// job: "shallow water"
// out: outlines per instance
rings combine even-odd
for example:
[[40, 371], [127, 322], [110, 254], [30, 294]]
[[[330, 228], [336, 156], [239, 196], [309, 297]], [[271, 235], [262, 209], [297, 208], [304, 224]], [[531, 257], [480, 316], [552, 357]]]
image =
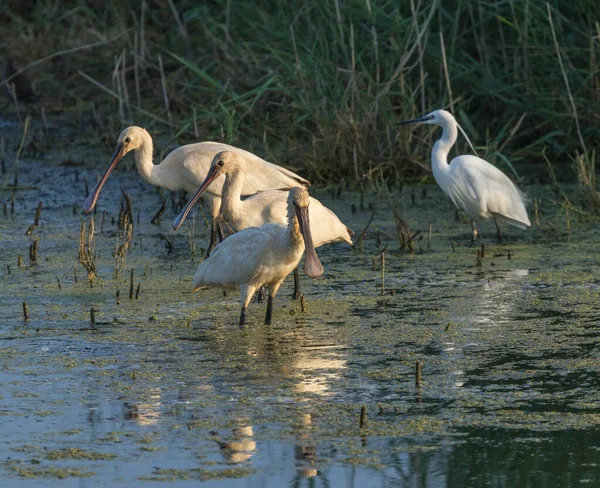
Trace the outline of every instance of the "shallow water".
[[[0, 476], [15, 486], [159, 486], [166, 480], [185, 487], [201, 479], [205, 486], [571, 486], [600, 484], [600, 447], [595, 440], [600, 430], [600, 368], [597, 242], [597, 224], [570, 217], [571, 227], [567, 233], [564, 210], [549, 201], [556, 196], [544, 186], [524, 189], [540, 199], [540, 225], [526, 232], [505, 228], [505, 244], [496, 244], [493, 224], [480, 224], [487, 241], [482, 267], [476, 266], [474, 248], [468, 248], [470, 223], [454, 221], [454, 210], [435, 185], [393, 191], [392, 198], [404, 219], [424, 236], [415, 254], [400, 252], [391, 212], [383, 196], [365, 193], [365, 206], [380, 205], [360, 251], [339, 244], [318, 249], [326, 274], [316, 281], [302, 276], [307, 312], [289, 298], [292, 280], [288, 278], [276, 300], [273, 327], [263, 326], [265, 304], [251, 303], [246, 330], [238, 331], [239, 296], [212, 289], [191, 294], [190, 283], [208, 237], [201, 220], [196, 230], [197, 255], [190, 254], [185, 228], [175, 235], [169, 228], [175, 215], [170, 203], [159, 227], [148, 223], [160, 205], [160, 194], [131, 171], [131, 156], [109, 181], [100, 199], [96, 222], [96, 243], [101, 281], [90, 287], [76, 258], [81, 215], [73, 215], [73, 204], [83, 204], [85, 175], [92, 182], [108, 161], [110, 150], [85, 150], [86, 166], [60, 165], [70, 155], [52, 152], [42, 160], [23, 159], [19, 185], [40, 188], [16, 192], [15, 215], [0, 215], [2, 303], [0, 307], [0, 414], [2, 423]], [[124, 276], [113, 280], [116, 227], [111, 221], [119, 212], [120, 186], [131, 194], [134, 211], [139, 217]], [[327, 189], [316, 189], [316, 195], [359, 234], [370, 216], [368, 208], [351, 213], [351, 205], [359, 206], [359, 195], [345, 192], [335, 200]], [[381, 295], [380, 251], [376, 241], [377, 230], [386, 254], [386, 294]], [[33, 219], [38, 200], [44, 200], [41, 223], [30, 238], [24, 235]], [[38, 265], [29, 265], [28, 253], [32, 237], [40, 240]], [[133, 268], [140, 299], [129, 299], [129, 272]], [[422, 362], [422, 385], [415, 386], [415, 362]], [[22, 319], [22, 301], [29, 303], [30, 320]], [[361, 406], [366, 406], [367, 424], [359, 428]], [[90, 307], [96, 308], [96, 326], [90, 324]], [[428, 223], [432, 223], [431, 249], [427, 248]], [[108, 213], [102, 233], [99, 225], [104, 209]], [[10, 204], [10, 192], [1, 191], [0, 198]], [[165, 236], [174, 244], [171, 251], [165, 247]], [[24, 265], [17, 267], [17, 255], [23, 255]]]

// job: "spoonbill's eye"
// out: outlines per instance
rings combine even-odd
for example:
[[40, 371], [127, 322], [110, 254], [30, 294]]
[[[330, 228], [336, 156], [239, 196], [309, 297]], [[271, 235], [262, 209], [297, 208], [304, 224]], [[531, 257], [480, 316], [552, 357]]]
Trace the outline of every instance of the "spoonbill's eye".
[[217, 163], [217, 166], [222, 167], [224, 165], [224, 161], [223, 160], [219, 160]]
[[124, 140], [125, 143], [129, 143], [131, 140], [131, 138], [130, 137], [126, 137]]

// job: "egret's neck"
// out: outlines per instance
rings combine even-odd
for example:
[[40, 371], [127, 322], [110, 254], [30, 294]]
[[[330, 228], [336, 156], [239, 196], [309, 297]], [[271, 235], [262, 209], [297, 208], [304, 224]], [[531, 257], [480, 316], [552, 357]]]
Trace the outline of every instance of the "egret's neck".
[[156, 180], [155, 169], [158, 167], [153, 164], [153, 143], [149, 134], [146, 134], [142, 143], [135, 151], [135, 161], [138, 172], [146, 182], [154, 185], [161, 186]]
[[245, 171], [240, 168], [235, 168], [234, 170], [226, 174], [226, 180], [223, 186], [222, 193], [222, 213], [233, 220], [235, 220], [241, 216], [242, 210], [241, 194], [243, 185], [245, 180]]
[[445, 174], [449, 171], [449, 167], [447, 158], [450, 150], [456, 141], [457, 137], [457, 129], [456, 122], [452, 120], [442, 127], [443, 130], [441, 138], [434, 144], [432, 151], [432, 159], [431, 163], [434, 176], [439, 183]]

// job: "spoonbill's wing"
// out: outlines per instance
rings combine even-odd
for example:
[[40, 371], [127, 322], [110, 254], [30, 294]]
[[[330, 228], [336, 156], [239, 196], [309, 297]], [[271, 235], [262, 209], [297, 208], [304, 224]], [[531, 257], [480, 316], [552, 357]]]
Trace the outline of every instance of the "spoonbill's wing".
[[276, 224], [270, 224], [257, 227], [247, 228], [230, 236], [215, 247], [208, 258], [199, 266], [193, 281], [193, 289], [197, 290], [202, 285], [214, 286], [237, 285], [246, 284], [254, 281], [260, 273], [263, 266], [267, 264], [273, 243], [277, 233], [285, 233], [286, 227]]

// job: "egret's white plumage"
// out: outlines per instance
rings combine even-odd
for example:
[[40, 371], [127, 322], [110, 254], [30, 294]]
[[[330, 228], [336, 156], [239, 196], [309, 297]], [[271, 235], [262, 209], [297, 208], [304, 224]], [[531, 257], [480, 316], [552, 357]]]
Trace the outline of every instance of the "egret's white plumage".
[[265, 323], [270, 325], [273, 301], [284, 279], [296, 268], [306, 248], [305, 272], [310, 276], [315, 278], [323, 274], [323, 269], [314, 250], [310, 230], [309, 204], [312, 204], [305, 188], [295, 187], [288, 192], [287, 203], [287, 224], [270, 223], [257, 227], [250, 227], [234, 234], [216, 246], [210, 256], [199, 267], [192, 282], [194, 291], [206, 286], [229, 289], [234, 288], [240, 290], [242, 307], [240, 318], [240, 326], [244, 326], [246, 309], [252, 296], [258, 288], [264, 285], [269, 286], [269, 298]]
[[465, 211], [473, 220], [493, 218], [523, 229], [531, 226], [524, 203], [524, 196], [512, 181], [500, 170], [486, 161], [476, 156], [470, 155], [462, 155], [455, 157], [448, 165], [447, 156], [457, 137], [457, 122], [451, 114], [444, 110], [436, 110], [425, 116], [401, 123], [402, 124], [422, 122], [420, 123], [439, 125], [443, 130], [442, 137], [435, 143], [431, 153], [433, 175], [444, 193], [449, 196], [455, 205]]
[[[223, 216], [235, 231], [239, 231], [249, 227], [261, 226], [267, 223], [287, 223], [288, 215], [288, 192], [281, 190], [266, 190], [242, 199], [242, 191], [245, 181], [250, 174], [246, 161], [235, 152], [226, 150], [215, 155], [206, 179], [175, 221], [174, 226], [175, 230], [181, 225], [196, 201], [215, 184], [219, 184], [222, 189], [222, 204], [221, 211]], [[336, 241], [344, 241], [352, 245], [352, 231], [340, 221], [336, 214], [313, 197], [309, 197], [310, 202], [309, 211], [311, 230], [314, 246], [318, 247]], [[225, 178], [219, 177], [225, 174]]]
[[[247, 151], [225, 144], [214, 142], [203, 142], [181, 146], [173, 151], [158, 165], [153, 164], [153, 143], [151, 135], [144, 129], [134, 125], [123, 130], [118, 138], [116, 150], [106, 171], [84, 203], [84, 212], [89, 213], [94, 207], [103, 186], [111, 172], [118, 164], [122, 157], [130, 151], [134, 151], [136, 167], [143, 179], [153, 185], [173, 190], [183, 189], [192, 195], [206, 178], [214, 155], [224, 150], [233, 151], [246, 163], [248, 175], [241, 189], [241, 195], [250, 195], [265, 190], [303, 185], [310, 186], [309, 182], [289, 170], [266, 161]], [[212, 185], [205, 197], [213, 218], [213, 231], [209, 248], [214, 244], [217, 218], [220, 211], [223, 182], [219, 181]]]

